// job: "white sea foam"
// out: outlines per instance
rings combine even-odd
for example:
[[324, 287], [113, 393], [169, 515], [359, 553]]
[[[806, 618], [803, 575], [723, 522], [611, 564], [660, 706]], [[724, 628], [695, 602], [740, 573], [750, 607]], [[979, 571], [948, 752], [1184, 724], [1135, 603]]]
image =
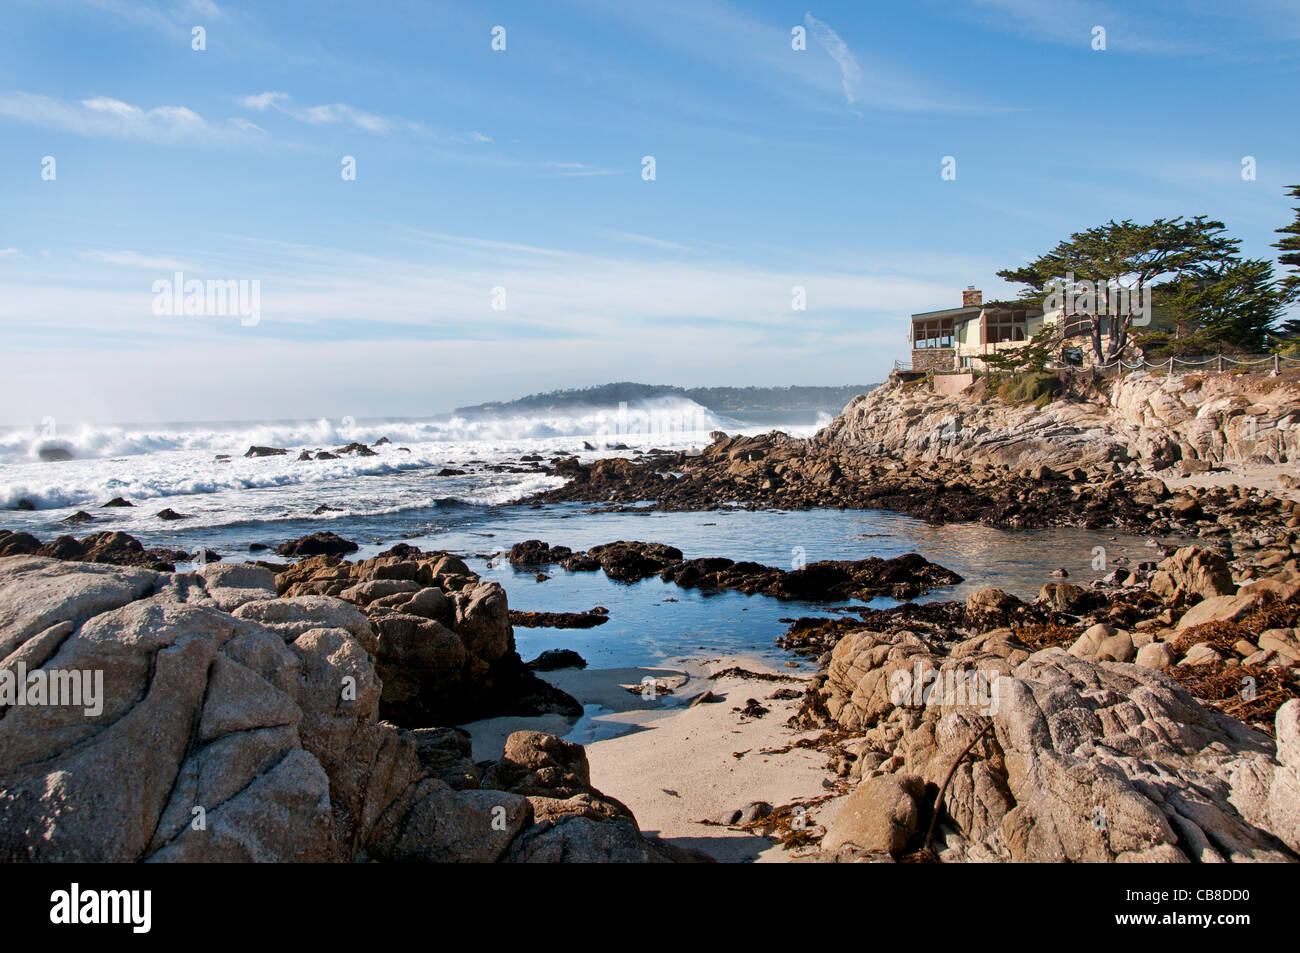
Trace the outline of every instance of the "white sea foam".
[[575, 408], [526, 414], [445, 416], [438, 418], [395, 418], [357, 421], [352, 419], [200, 424], [164, 424], [143, 426], [87, 425], [61, 429], [46, 426], [0, 430], [0, 465], [41, 459], [41, 450], [61, 449], [77, 459], [135, 456], [187, 450], [234, 454], [255, 446], [295, 448], [325, 448], [353, 442], [371, 444], [383, 437], [401, 445], [483, 443], [485, 451], [522, 449], [522, 442], [548, 439], [605, 437], [627, 443], [677, 444], [685, 436], [697, 439], [713, 430], [737, 427], [735, 421], [719, 416], [693, 401], [674, 397], [653, 398], [618, 408]]
[[[15, 428], [0, 433], [0, 508], [13, 509], [23, 500], [41, 510], [94, 507], [118, 495], [148, 508], [113, 514], [122, 522], [168, 506], [195, 516], [192, 525], [307, 516], [322, 503], [340, 508], [324, 516], [375, 514], [427, 505], [437, 498], [477, 504], [502, 504], [564, 481], [540, 474], [490, 472], [478, 467], [536, 453], [547, 459], [558, 452], [575, 452], [586, 458], [655, 447], [688, 448], [708, 444], [711, 431], [756, 432], [770, 427], [745, 428], [691, 401], [668, 396], [617, 408], [581, 408], [522, 414], [346, 421], [315, 420], [255, 423], [72, 427], [52, 435], [39, 428]], [[374, 446], [376, 456], [344, 456], [334, 460], [297, 460], [301, 450], [335, 449], [352, 441]], [[287, 448], [288, 454], [248, 458], [242, 455], [251, 445]], [[65, 449], [71, 460], [44, 460], [41, 450]], [[471, 470], [464, 476], [436, 476], [445, 467]], [[789, 432], [812, 432], [816, 427], [801, 427]], [[391, 442], [375, 446], [385, 436]]]

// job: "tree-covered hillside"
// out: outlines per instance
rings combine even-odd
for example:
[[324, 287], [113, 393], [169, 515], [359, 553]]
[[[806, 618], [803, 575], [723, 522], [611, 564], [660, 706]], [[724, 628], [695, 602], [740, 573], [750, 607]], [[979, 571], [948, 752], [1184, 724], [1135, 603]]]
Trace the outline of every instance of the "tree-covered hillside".
[[531, 395], [508, 402], [492, 402], [456, 409], [457, 414], [498, 413], [580, 407], [615, 407], [621, 402], [632, 404], [637, 401], [668, 396], [690, 399], [717, 413], [726, 414], [791, 411], [824, 411], [837, 414], [855, 395], [869, 392], [876, 384], [832, 386], [745, 387], [706, 387], [686, 388], [630, 382], [619, 382], [578, 389], [569, 389]]

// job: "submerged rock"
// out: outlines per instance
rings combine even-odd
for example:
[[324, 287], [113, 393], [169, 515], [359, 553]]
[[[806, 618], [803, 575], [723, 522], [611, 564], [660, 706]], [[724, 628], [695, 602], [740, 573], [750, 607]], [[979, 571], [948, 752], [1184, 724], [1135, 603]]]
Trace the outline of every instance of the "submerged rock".
[[663, 544], [634, 541], [619, 541], [592, 547], [588, 552], [588, 557], [597, 561], [611, 579], [623, 582], [634, 582], [658, 573], [682, 559], [682, 552], [677, 548]]
[[551, 546], [539, 539], [531, 539], [513, 545], [510, 549], [507, 558], [511, 566], [529, 568], [547, 566], [561, 562], [572, 555], [572, 549], [564, 546]]
[[356, 543], [342, 538], [330, 531], [319, 531], [281, 544], [274, 549], [277, 554], [285, 557], [338, 556], [346, 555], [357, 551], [359, 547]]
[[694, 559], [667, 567], [659, 573], [663, 579], [684, 587], [712, 590], [736, 590], [749, 594], [759, 593], [783, 600], [819, 601], [839, 601], [854, 598], [869, 599], [883, 594], [897, 598], [911, 598], [937, 587], [955, 585], [963, 580], [960, 575], [930, 562], [916, 553], [888, 559], [873, 557], [857, 560], [815, 562], [798, 569], [784, 570], [750, 562], [736, 562], [723, 558]]
[[588, 612], [530, 612], [511, 610], [510, 621], [512, 625], [530, 628], [546, 627], [550, 628], [573, 629], [589, 628], [602, 625], [609, 621], [608, 611], [598, 607]]
[[550, 649], [544, 651], [536, 658], [526, 663], [529, 668], [535, 671], [551, 671], [568, 668], [586, 669], [588, 663], [577, 652], [567, 649]]
[[362, 457], [376, 456], [377, 453], [364, 444], [357, 442], [353, 442], [341, 448], [336, 449], [334, 453], [339, 456], [348, 455], [356, 455]]
[[[616, 581], [632, 583], [654, 576], [683, 587], [715, 591], [735, 590], [749, 594], [761, 594], [784, 600], [839, 601], [854, 598], [868, 599], [884, 595], [906, 600], [939, 587], [954, 585], [963, 581], [961, 576], [914, 553], [888, 559], [873, 557], [860, 560], [823, 561], [787, 570], [747, 561], [735, 561], [721, 556], [683, 560], [681, 550], [665, 544], [634, 541], [619, 541], [592, 547], [589, 551], [576, 553], [563, 546], [553, 547], [540, 540], [529, 540], [511, 547], [509, 558], [512, 564], [521, 567], [559, 563], [568, 571], [594, 571], [599, 568]], [[521, 617], [515, 624], [530, 624]], [[585, 624], [601, 624], [594, 619]]]
[[45, 543], [28, 534], [0, 530], [0, 556], [27, 555], [38, 555], [54, 559], [149, 568], [159, 571], [172, 571], [176, 562], [189, 560], [188, 554], [183, 551], [157, 548], [147, 549], [135, 538], [123, 532], [102, 532], [89, 535], [80, 540], [68, 535], [63, 535]]

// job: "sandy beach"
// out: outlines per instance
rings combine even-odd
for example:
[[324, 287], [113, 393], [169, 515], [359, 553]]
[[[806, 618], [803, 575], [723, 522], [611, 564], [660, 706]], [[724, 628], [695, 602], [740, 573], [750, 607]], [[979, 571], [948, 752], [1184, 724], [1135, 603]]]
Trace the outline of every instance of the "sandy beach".
[[[475, 759], [497, 757], [510, 731], [528, 728], [547, 730], [586, 745], [593, 786], [631, 807], [642, 829], [682, 846], [700, 850], [722, 862], [787, 862], [795, 855], [772, 839], [723, 822], [728, 814], [760, 801], [775, 807], [812, 801], [805, 818], [813, 827], [833, 815], [840, 799], [828, 800], [826, 755], [791, 745], [819, 734], [785, 727], [800, 702], [797, 698], [773, 698], [785, 688], [801, 694], [808, 674], [739, 655], [674, 658], [663, 667], [592, 670], [568, 669], [544, 674], [546, 679], [584, 703], [589, 712], [572, 728], [548, 724], [558, 716], [530, 719], [491, 718], [466, 726], [474, 739]], [[648, 677], [673, 693], [652, 698], [628, 691], [626, 686], [643, 684]], [[732, 668], [776, 677], [773, 681], [734, 674], [715, 679], [709, 676]], [[752, 698], [769, 711], [756, 717], [741, 713]], [[690, 704], [708, 691], [715, 700]]]

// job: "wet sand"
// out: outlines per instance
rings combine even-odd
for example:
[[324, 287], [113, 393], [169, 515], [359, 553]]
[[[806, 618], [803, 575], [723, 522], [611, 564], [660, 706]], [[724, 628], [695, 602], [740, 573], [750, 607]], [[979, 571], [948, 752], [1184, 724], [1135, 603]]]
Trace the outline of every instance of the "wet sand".
[[[807, 675], [738, 655], [677, 658], [656, 669], [563, 670], [542, 675], [587, 705], [587, 714], [571, 727], [559, 717], [490, 719], [465, 726], [474, 738], [476, 760], [497, 756], [510, 731], [532, 728], [547, 731], [586, 745], [593, 787], [631, 807], [642, 829], [682, 846], [701, 850], [724, 862], [786, 862], [794, 857], [768, 837], [711, 822], [758, 800], [778, 806], [826, 796], [826, 755], [797, 747], [781, 753], [764, 753], [819, 734], [785, 727], [800, 700], [771, 698], [781, 689], [802, 690]], [[732, 667], [796, 679], [791, 681], [770, 681], [731, 676], [713, 681], [708, 675]], [[625, 686], [640, 686], [647, 677], [673, 692], [651, 698], [628, 691]], [[813, 825], [836, 812], [836, 800], [809, 809], [808, 819]], [[750, 698], [770, 710], [760, 718], [741, 715]], [[708, 690], [718, 699], [690, 707], [691, 701]]]

